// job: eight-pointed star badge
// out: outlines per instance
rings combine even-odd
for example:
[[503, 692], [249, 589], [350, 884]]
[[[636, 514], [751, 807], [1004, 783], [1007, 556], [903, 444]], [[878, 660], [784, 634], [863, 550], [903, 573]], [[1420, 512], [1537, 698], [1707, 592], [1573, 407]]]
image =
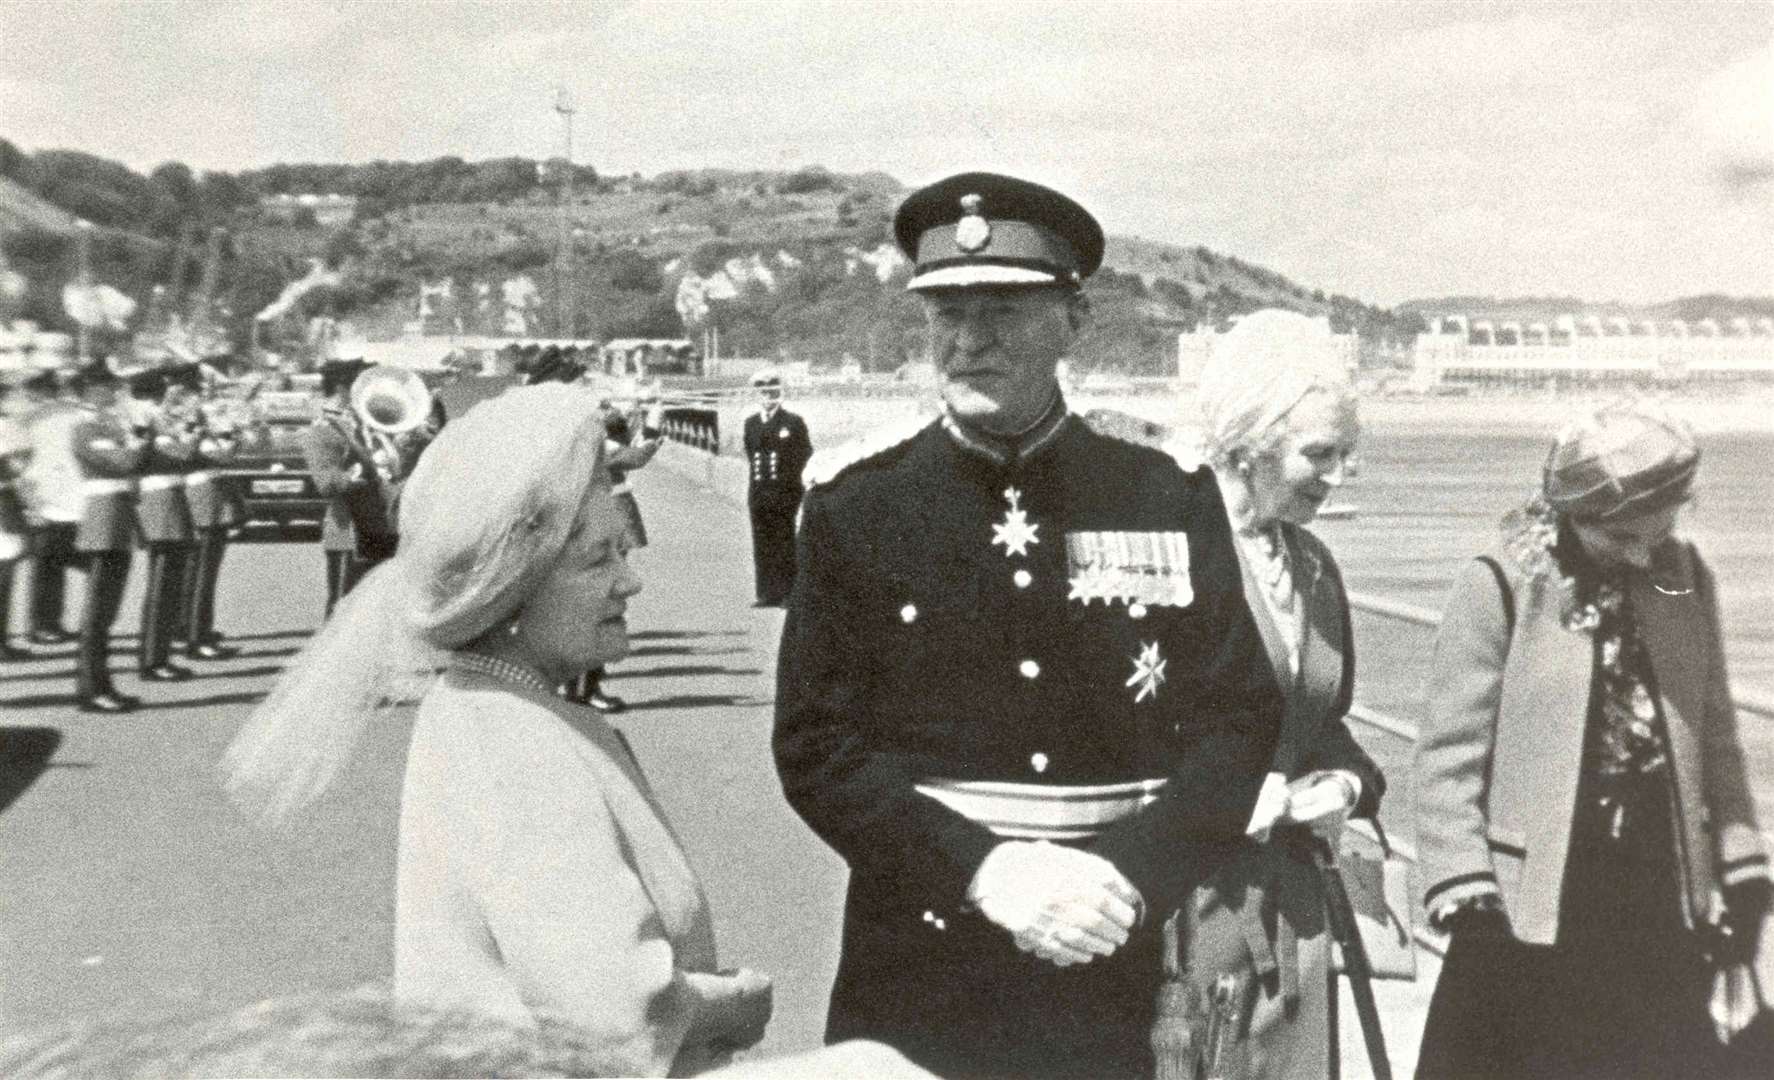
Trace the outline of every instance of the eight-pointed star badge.
[[1140, 655], [1132, 660], [1135, 667], [1134, 674], [1124, 683], [1128, 688], [1137, 687], [1135, 704], [1150, 696], [1155, 699], [1158, 688], [1165, 680], [1165, 668], [1168, 662], [1160, 657], [1158, 642], [1143, 644]]
[[993, 526], [994, 537], [991, 543], [995, 546], [1001, 544], [1005, 546], [1007, 556], [1014, 555], [1026, 556], [1028, 545], [1038, 543], [1037, 533], [1038, 525], [1027, 521], [1027, 513], [1019, 507], [1021, 492], [1013, 487], [1005, 490], [1004, 494], [1009, 504], [1004, 522]]

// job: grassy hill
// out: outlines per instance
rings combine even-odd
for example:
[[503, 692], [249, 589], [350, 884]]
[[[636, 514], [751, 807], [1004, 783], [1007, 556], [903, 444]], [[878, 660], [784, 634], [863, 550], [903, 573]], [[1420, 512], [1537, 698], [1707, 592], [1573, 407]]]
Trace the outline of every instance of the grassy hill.
[[[268, 334], [272, 343], [295, 348], [306, 316], [325, 314], [349, 320], [370, 337], [388, 336], [416, 317], [421, 283], [454, 282], [455, 300], [444, 305], [443, 323], [472, 331], [495, 330], [500, 318], [475, 296], [522, 275], [538, 288], [531, 332], [599, 338], [701, 336], [712, 328], [727, 355], [776, 356], [834, 365], [847, 354], [873, 370], [890, 370], [919, 354], [922, 317], [903, 287], [908, 271], [890, 243], [890, 214], [907, 189], [886, 174], [838, 174], [816, 167], [794, 171], [693, 170], [643, 176], [604, 176], [583, 165], [574, 169], [574, 197], [563, 211], [554, 180], [565, 170], [519, 159], [349, 165], [280, 165], [234, 175], [161, 166], [144, 178], [113, 162], [61, 150], [25, 155], [0, 139], [0, 218], [7, 255], [33, 280], [26, 315], [54, 324], [60, 284], [73, 270], [72, 245], [64, 228], [7, 214], [9, 204], [79, 214], [101, 226], [94, 263], [99, 277], [140, 296], [159, 283], [197, 280], [202, 244], [191, 241], [219, 224], [229, 232], [213, 308], [244, 345], [251, 319], [317, 259], [344, 271], [342, 284], [309, 292]], [[1415, 320], [1298, 284], [1232, 255], [1141, 238], [1110, 237], [1104, 269], [1088, 283], [1095, 319], [1077, 349], [1077, 367], [1153, 375], [1171, 369], [1177, 330], [1276, 304], [1329, 317], [1374, 339], [1409, 336]], [[359, 200], [354, 220], [332, 228], [262, 210], [261, 197], [304, 192], [348, 194]], [[563, 239], [571, 254], [564, 264], [556, 257]], [[560, 311], [574, 311], [573, 326], [561, 325]]]

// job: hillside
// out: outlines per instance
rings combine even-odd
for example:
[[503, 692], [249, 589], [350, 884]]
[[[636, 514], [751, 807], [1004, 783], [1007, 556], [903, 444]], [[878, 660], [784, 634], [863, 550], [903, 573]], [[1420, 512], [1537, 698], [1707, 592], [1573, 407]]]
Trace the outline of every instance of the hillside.
[[[908, 269], [890, 241], [891, 212], [907, 189], [886, 174], [841, 175], [816, 167], [794, 171], [700, 170], [614, 177], [577, 165], [571, 206], [559, 206], [560, 165], [509, 158], [471, 164], [455, 158], [362, 165], [278, 165], [233, 175], [162, 165], [144, 178], [114, 162], [66, 151], [24, 154], [0, 139], [0, 179], [36, 203], [78, 214], [101, 225], [94, 260], [98, 277], [142, 297], [156, 284], [196, 281], [203, 273], [200, 236], [216, 225], [229, 230], [209, 309], [244, 347], [254, 314], [264, 310], [318, 258], [341, 277], [290, 301], [286, 317], [264, 323], [262, 343], [297, 352], [313, 315], [337, 316], [367, 337], [388, 337], [418, 320], [428, 332], [522, 332], [606, 339], [623, 336], [718, 338], [723, 354], [805, 359], [820, 367], [851, 356], [869, 370], [891, 370], [920, 353], [923, 319], [902, 288]], [[1409, 337], [1416, 323], [1346, 297], [1317, 292], [1234, 256], [1136, 237], [1110, 237], [1104, 270], [1088, 283], [1095, 319], [1077, 349], [1077, 367], [1153, 375], [1170, 369], [1177, 330], [1274, 304], [1322, 314], [1373, 339]], [[60, 321], [56, 297], [74, 262], [66, 233], [26, 221], [6, 228], [5, 252], [33, 282], [25, 313], [48, 324]], [[356, 201], [350, 220], [323, 225], [310, 210], [278, 214], [263, 198], [312, 193], [340, 194]], [[556, 257], [564, 237], [571, 252], [564, 271]]]

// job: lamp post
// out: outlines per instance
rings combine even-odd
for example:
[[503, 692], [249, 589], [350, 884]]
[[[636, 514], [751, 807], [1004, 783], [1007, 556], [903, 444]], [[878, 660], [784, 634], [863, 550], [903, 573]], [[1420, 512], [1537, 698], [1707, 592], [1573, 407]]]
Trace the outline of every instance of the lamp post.
[[573, 117], [576, 110], [570, 92], [562, 86], [556, 90], [554, 109], [563, 118], [565, 146], [563, 183], [560, 192], [557, 279], [558, 303], [558, 324], [563, 336], [570, 339], [574, 337], [574, 313], [568, 272], [571, 259], [569, 223], [569, 216], [573, 193]]

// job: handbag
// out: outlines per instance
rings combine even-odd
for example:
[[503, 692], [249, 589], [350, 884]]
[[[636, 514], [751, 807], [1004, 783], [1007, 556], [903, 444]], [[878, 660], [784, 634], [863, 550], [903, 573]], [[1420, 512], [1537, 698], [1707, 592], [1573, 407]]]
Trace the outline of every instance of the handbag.
[[[1353, 822], [1342, 833], [1337, 859], [1373, 978], [1414, 982], [1417, 969], [1408, 863], [1394, 854], [1377, 823]], [[1340, 948], [1332, 944], [1332, 968], [1340, 973], [1345, 970]]]

